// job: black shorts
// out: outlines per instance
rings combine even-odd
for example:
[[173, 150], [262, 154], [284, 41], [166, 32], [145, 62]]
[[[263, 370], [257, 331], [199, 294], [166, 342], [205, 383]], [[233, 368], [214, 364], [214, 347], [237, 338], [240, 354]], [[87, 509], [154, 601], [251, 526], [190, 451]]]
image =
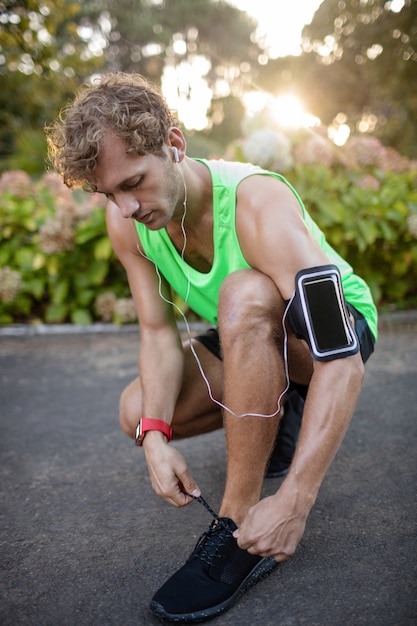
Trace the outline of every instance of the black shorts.
[[[364, 364], [374, 351], [375, 341], [364, 316], [351, 305], [347, 303], [348, 308], [355, 321], [355, 329], [360, 346], [360, 351]], [[205, 346], [213, 355], [222, 360], [220, 339], [217, 327], [211, 327], [205, 332], [196, 336], [195, 339]], [[296, 389], [302, 397], [306, 397], [308, 387], [306, 386], [291, 382], [291, 387]]]

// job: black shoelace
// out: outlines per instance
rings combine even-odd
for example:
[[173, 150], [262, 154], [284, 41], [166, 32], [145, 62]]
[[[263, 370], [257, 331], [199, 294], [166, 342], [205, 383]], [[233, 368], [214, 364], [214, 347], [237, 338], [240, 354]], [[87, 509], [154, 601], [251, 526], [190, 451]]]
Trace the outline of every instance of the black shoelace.
[[218, 558], [224, 558], [224, 555], [219, 554], [219, 550], [223, 547], [226, 539], [226, 534], [230, 533], [231, 531], [226, 520], [219, 517], [202, 496], [197, 497], [190, 494], [189, 495], [195, 500], [201, 504], [207, 509], [214, 519], [209, 529], [200, 537], [190, 558], [196, 557], [212, 566]]
[[197, 497], [189, 493], [186, 494], [190, 496], [191, 497], [196, 501], [203, 505], [216, 520], [219, 521], [220, 519], [219, 515], [214, 512], [214, 511], [207, 502], [202, 496]]

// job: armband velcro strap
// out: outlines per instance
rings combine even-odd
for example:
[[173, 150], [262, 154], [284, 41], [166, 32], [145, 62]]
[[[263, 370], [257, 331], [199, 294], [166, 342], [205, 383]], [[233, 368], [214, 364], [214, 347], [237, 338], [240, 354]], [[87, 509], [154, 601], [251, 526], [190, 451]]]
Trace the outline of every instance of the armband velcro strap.
[[297, 273], [295, 280], [295, 293], [288, 311], [288, 319], [290, 327], [298, 338], [302, 338], [308, 343], [313, 359], [320, 361], [326, 361], [346, 357], [357, 353], [360, 346], [355, 332], [351, 325], [344, 297], [340, 271], [336, 265], [324, 265], [316, 267], [304, 269]]

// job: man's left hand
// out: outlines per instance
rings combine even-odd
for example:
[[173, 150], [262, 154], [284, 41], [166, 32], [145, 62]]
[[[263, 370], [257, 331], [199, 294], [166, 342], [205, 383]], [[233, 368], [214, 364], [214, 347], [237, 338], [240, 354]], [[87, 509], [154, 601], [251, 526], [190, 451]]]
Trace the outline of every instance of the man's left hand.
[[246, 550], [252, 554], [258, 554], [262, 556], [272, 556], [279, 562], [286, 560], [293, 555], [304, 533], [308, 512], [303, 514], [295, 513], [294, 509], [278, 491], [275, 495], [266, 498], [250, 508], [240, 527], [233, 534], [237, 540], [239, 547]]

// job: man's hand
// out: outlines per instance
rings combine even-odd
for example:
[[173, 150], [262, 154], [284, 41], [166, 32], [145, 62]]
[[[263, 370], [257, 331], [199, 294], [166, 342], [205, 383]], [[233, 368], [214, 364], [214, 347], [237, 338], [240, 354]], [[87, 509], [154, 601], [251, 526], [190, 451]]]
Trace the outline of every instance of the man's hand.
[[143, 444], [151, 482], [154, 491], [168, 502], [177, 507], [181, 507], [186, 505], [194, 500], [186, 494], [191, 492], [194, 496], [199, 497], [201, 493], [196, 483], [190, 474], [185, 460], [181, 453], [173, 447], [167, 443], [166, 438], [158, 431], [147, 432]]
[[310, 506], [298, 506], [294, 498], [288, 498], [280, 490], [274, 495], [266, 498], [250, 508], [240, 527], [233, 534], [237, 539], [239, 547], [248, 551], [252, 554], [258, 554], [264, 556], [272, 556], [278, 561], [284, 561], [293, 555], [303, 535]]

